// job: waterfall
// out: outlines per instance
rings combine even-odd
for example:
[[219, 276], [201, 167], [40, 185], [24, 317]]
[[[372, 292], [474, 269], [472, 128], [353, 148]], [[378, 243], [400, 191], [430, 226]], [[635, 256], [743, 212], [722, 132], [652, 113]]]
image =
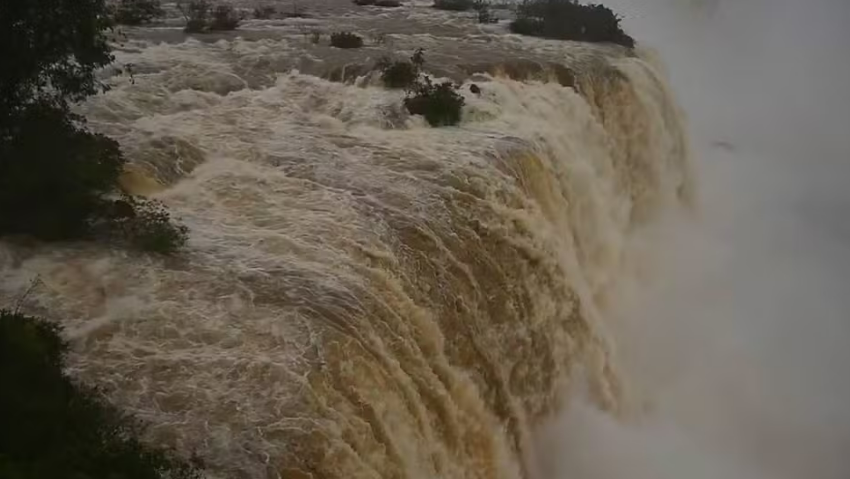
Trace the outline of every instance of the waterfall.
[[[607, 306], [630, 262], [626, 243], [633, 232], [664, 211], [692, 202], [693, 190], [684, 126], [657, 64], [648, 58], [570, 44], [558, 46], [563, 64], [576, 75], [571, 86], [544, 72], [533, 78], [517, 78], [498, 66], [466, 79], [464, 120], [458, 128], [431, 128], [400, 108], [403, 93], [386, 90], [365, 76], [352, 83], [332, 82], [296, 69], [256, 82], [257, 65], [274, 63], [292, 40], [149, 43], [119, 52], [119, 59], [137, 65], [134, 81], [117, 78], [113, 89], [81, 106], [92, 127], [118, 139], [134, 163], [123, 178], [128, 189], [160, 198], [192, 231], [187, 253], [167, 260], [89, 244], [42, 247], [0, 244], [0, 291], [11, 296], [37, 275], [41, 282], [28, 299], [61, 322], [74, 347], [72, 374], [101, 386], [110, 399], [149, 423], [148, 438], [200, 456], [212, 477], [357, 478], [532, 478], [531, 430], [556, 411], [569, 391], [586, 379], [598, 407], [616, 413], [626, 401], [615, 355], [605, 328]], [[472, 80], [482, 88], [479, 96], [469, 91]]]

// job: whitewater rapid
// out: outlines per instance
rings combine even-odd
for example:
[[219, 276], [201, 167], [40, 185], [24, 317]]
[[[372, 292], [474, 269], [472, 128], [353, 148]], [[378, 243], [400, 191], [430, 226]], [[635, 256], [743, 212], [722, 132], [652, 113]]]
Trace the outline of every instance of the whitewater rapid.
[[[72, 373], [103, 388], [111, 400], [151, 424], [146, 439], [198, 455], [211, 477], [442, 478], [534, 478], [532, 431], [559, 408], [579, 382], [588, 384], [597, 407], [617, 415], [629, 407], [604, 319], [621, 275], [630, 274], [629, 236], [656, 217], [691, 203], [694, 190], [682, 120], [658, 65], [645, 54], [628, 55], [618, 48], [529, 40], [488, 31], [469, 33], [470, 51], [489, 49], [544, 57], [570, 70], [570, 81], [542, 62], [525, 78], [497, 54], [478, 72], [464, 72], [464, 119], [459, 127], [435, 129], [403, 112], [402, 93], [385, 90], [368, 74], [344, 84], [320, 77], [340, 66], [296, 31], [251, 39], [249, 33], [204, 42], [193, 39], [162, 42], [155, 36], [175, 33], [140, 33], [117, 53], [119, 62], [134, 65], [134, 78], [112, 77], [113, 89], [81, 106], [92, 127], [119, 140], [133, 163], [122, 181], [129, 190], [162, 200], [192, 231], [186, 253], [166, 259], [88, 244], [38, 246], [0, 245], [0, 291], [11, 298], [38, 277], [27, 307], [61, 323], [73, 344]], [[426, 41], [435, 71], [460, 76], [450, 47], [466, 36], [393, 34], [393, 46], [404, 54]], [[386, 46], [356, 54], [375, 59]], [[483, 94], [470, 93], [471, 73]], [[272, 27], [258, 21], [255, 31]]]

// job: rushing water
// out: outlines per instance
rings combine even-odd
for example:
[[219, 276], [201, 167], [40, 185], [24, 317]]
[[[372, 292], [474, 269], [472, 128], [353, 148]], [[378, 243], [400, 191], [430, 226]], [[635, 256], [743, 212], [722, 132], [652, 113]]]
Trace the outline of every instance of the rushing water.
[[[152, 424], [147, 438], [201, 456], [211, 477], [436, 478], [535, 478], [532, 431], [555, 412], [568, 392], [586, 383], [598, 408], [623, 415], [631, 406], [606, 329], [606, 317], [620, 277], [636, 270], [627, 243], [648, 221], [691, 202], [693, 189], [683, 124], [657, 64], [644, 52], [628, 56], [620, 49], [506, 36], [504, 23], [480, 28], [469, 14], [438, 13], [415, 1], [391, 12], [356, 8], [345, 2], [317, 2], [312, 20], [247, 21], [241, 31], [202, 40], [182, 37], [176, 18], [159, 27], [130, 30], [117, 55], [119, 63], [134, 65], [134, 78], [111, 76], [112, 90], [81, 106], [93, 128], [117, 138], [133, 162], [123, 181], [129, 189], [162, 199], [192, 230], [187, 253], [175, 259], [162, 259], [86, 244], [42, 247], [2, 246], [0, 286], [8, 296], [19, 292], [36, 276], [41, 280], [27, 306], [61, 322], [74, 343], [73, 373], [103, 387], [112, 400]], [[465, 116], [460, 127], [435, 129], [402, 111], [402, 93], [385, 90], [367, 73], [346, 83], [327, 81], [333, 72], [368, 64], [387, 52], [407, 55], [424, 46], [432, 73], [464, 80]], [[311, 43], [309, 28], [326, 32], [345, 28], [391, 32], [355, 54]], [[473, 79], [483, 90], [479, 97], [467, 88]]]

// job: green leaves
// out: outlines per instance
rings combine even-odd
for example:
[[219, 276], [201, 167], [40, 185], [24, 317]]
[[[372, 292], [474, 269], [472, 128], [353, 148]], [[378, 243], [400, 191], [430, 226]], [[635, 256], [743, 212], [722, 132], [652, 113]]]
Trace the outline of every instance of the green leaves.
[[519, 34], [565, 40], [615, 43], [632, 49], [636, 42], [622, 30], [620, 23], [621, 19], [609, 8], [599, 4], [580, 4], [573, 0], [525, 0], [518, 7], [517, 18], [511, 25], [511, 31]]
[[430, 78], [421, 73], [425, 63], [424, 50], [420, 48], [414, 52], [409, 61], [392, 61], [388, 58], [381, 59], [376, 66], [380, 69], [383, 83], [389, 88], [406, 89], [407, 93], [403, 103], [407, 110], [412, 114], [424, 116], [430, 125], [435, 127], [455, 125], [460, 122], [462, 109], [466, 100], [457, 92], [458, 86], [451, 82], [434, 84]]
[[0, 392], [0, 477], [12, 479], [102, 478], [141, 479], [199, 479], [201, 475], [198, 469], [176, 458], [167, 450], [148, 446], [140, 442], [141, 424], [106, 402], [99, 392], [75, 382], [64, 374], [62, 362], [68, 347], [59, 335], [59, 328], [43, 320], [0, 309]]
[[363, 47], [363, 39], [359, 36], [350, 32], [338, 32], [331, 34], [330, 41], [333, 47], [346, 49], [359, 48]]
[[113, 61], [107, 42], [107, 34], [112, 26], [104, 0], [6, 0], [0, 4], [0, 57], [4, 66], [0, 71], [0, 138], [13, 122], [14, 116], [27, 105], [38, 102], [64, 107], [69, 102], [76, 102], [103, 89], [103, 85], [95, 78], [95, 71]]
[[46, 240], [61, 240], [87, 236], [103, 202], [102, 196], [114, 189], [125, 162], [117, 143], [107, 137], [87, 132], [79, 127], [75, 118], [64, 110], [46, 104], [34, 104], [19, 112], [9, 138], [0, 142], [0, 235], [29, 235]]
[[184, 31], [188, 33], [203, 33], [213, 31], [223, 31], [234, 30], [239, 26], [241, 19], [239, 15], [232, 6], [225, 4], [221, 4], [213, 6], [208, 0], [191, 0], [185, 3], [181, 1], [177, 1], [177, 6], [186, 20], [186, 24]]
[[435, 127], [456, 125], [461, 119], [461, 113], [465, 100], [457, 91], [457, 86], [451, 82], [445, 82], [435, 85], [429, 77], [425, 77], [413, 87], [411, 94], [404, 101], [405, 106], [411, 114], [423, 115], [430, 125]]
[[159, 0], [120, 0], [114, 8], [113, 17], [116, 23], [126, 25], [140, 25], [149, 23], [154, 19], [163, 16], [164, 12], [162, 8]]
[[[70, 105], [104, 89], [95, 76], [95, 71], [113, 61], [105, 38], [110, 29], [109, 10], [102, 0], [8, 0], [0, 3], [0, 53], [2, 60], [0, 71], [0, 236], [25, 235], [44, 240], [64, 240], [88, 238], [110, 221], [112, 229], [130, 230], [131, 234], [119, 235], [123, 241], [142, 249], [168, 253], [186, 242], [186, 228], [173, 223], [162, 206], [140, 199], [133, 199], [133, 221], [111, 217], [111, 196], [119, 192], [118, 180], [126, 161], [117, 142], [105, 136], [85, 130], [83, 118], [70, 112]], [[150, 0], [127, 0], [121, 4], [153, 4]]]

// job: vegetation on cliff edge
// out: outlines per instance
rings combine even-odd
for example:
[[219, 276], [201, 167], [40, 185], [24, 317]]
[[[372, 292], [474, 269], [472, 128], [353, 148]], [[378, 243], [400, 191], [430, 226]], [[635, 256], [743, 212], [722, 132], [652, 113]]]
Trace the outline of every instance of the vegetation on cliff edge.
[[[47, 241], [94, 238], [102, 231], [142, 248], [155, 243], [113, 233], [121, 222], [132, 216], [139, 227], [126, 232], [136, 234], [148, 229], [172, 229], [170, 247], [162, 248], [163, 242], [155, 242], [159, 252], [168, 252], [180, 247], [186, 240], [185, 228], [136, 208], [149, 203], [139, 199], [127, 208], [117, 207], [121, 193], [118, 181], [126, 161], [116, 141], [87, 130], [84, 118], [71, 112], [72, 105], [108, 88], [97, 77], [96, 72], [114, 61], [106, 38], [112, 27], [109, 9], [103, 0], [31, 0], [4, 4], [0, 18], [0, 56], [4, 60], [0, 72], [0, 236], [27, 236]], [[115, 213], [124, 210], [119, 219]]]
[[214, 5], [207, 0], [191, 0], [187, 2], [178, 1], [177, 6], [186, 21], [184, 31], [188, 33], [203, 33], [219, 31], [226, 31], [235, 30], [241, 22], [241, 18], [237, 11], [229, 4], [218, 4]]
[[401, 60], [393, 61], [386, 57], [379, 60], [377, 66], [381, 73], [381, 77], [382, 81], [386, 87], [396, 89], [409, 89], [413, 87], [419, 78], [424, 61], [424, 51], [420, 48], [413, 54], [409, 60]]
[[347, 49], [361, 48], [364, 43], [362, 37], [356, 34], [349, 32], [337, 32], [331, 34], [330, 39], [331, 46], [338, 48]]
[[179, 459], [170, 451], [140, 442], [141, 423], [108, 403], [99, 391], [76, 382], [64, 373], [64, 361], [69, 347], [61, 338], [59, 328], [53, 324], [9, 310], [0, 310], [0, 442], [0, 477], [8, 479], [103, 478], [126, 479], [198, 479], [202, 477], [198, 467]]
[[155, 19], [164, 16], [164, 11], [161, 6], [160, 0], [119, 0], [119, 2], [113, 6], [113, 18], [116, 23], [126, 25], [140, 25], [149, 23]]
[[517, 7], [517, 19], [511, 23], [511, 31], [520, 34], [555, 39], [594, 42], [614, 43], [630, 48], [635, 46], [635, 40], [623, 31], [620, 24], [621, 19], [609, 8], [599, 4], [581, 4], [574, 0], [525, 0]]
[[461, 119], [462, 109], [465, 103], [464, 97], [458, 93], [459, 86], [450, 81], [439, 83], [434, 83], [431, 78], [424, 74], [423, 69], [425, 62], [424, 51], [420, 48], [415, 51], [408, 61], [392, 61], [388, 58], [383, 58], [376, 64], [381, 73], [382, 82], [389, 88], [406, 89], [406, 95], [402, 103], [410, 114], [423, 116], [432, 127], [451, 126], [458, 124]]

